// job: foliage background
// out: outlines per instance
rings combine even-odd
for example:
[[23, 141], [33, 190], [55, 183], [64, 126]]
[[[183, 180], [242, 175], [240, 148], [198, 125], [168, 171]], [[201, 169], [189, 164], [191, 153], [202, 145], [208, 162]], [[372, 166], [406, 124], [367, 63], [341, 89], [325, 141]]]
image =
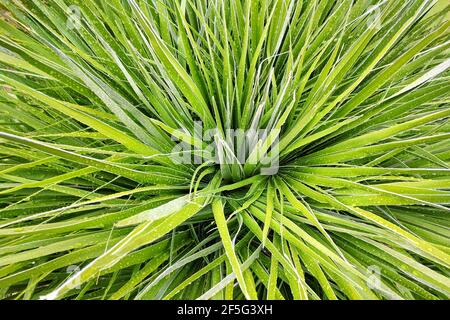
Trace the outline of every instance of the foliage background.
[[[449, 7], [446, 1], [257, 0], [253, 1], [162, 0], [158, 1], [130, 0], [2, 0], [0, 28], [0, 292], [2, 299], [442, 299], [450, 297], [449, 140]], [[194, 133], [193, 121], [202, 121], [205, 129], [220, 128], [216, 142], [223, 163], [176, 164], [170, 158], [176, 137], [199, 152], [206, 147]], [[271, 134], [252, 144], [244, 164], [236, 163], [236, 146], [244, 141], [227, 136], [226, 129], [281, 129], [279, 142]], [[277, 148], [280, 153], [280, 170], [273, 176], [262, 175], [260, 154]]]

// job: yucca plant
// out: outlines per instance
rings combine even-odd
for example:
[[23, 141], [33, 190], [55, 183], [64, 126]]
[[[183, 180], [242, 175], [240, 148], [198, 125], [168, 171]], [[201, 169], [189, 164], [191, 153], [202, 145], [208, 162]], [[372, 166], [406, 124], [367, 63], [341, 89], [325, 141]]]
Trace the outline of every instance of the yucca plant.
[[449, 29], [447, 1], [417, 0], [394, 1], [354, 0], [1, 0], [0, 35], [0, 297], [7, 299], [444, 299], [450, 298], [450, 186]]

